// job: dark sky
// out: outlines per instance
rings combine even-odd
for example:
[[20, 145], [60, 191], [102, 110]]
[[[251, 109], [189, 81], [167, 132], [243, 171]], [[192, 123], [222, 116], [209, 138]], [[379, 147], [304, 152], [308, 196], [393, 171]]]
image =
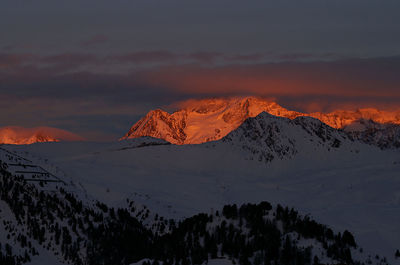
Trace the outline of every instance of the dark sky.
[[173, 102], [193, 98], [240, 95], [256, 95], [276, 98], [285, 107], [306, 111], [311, 110], [329, 111], [336, 108], [375, 107], [390, 109], [400, 107], [400, 1], [347, 0], [261, 1], [168, 1], [96, 0], [44, 1], [1, 0], [0, 8], [0, 127], [8, 125], [33, 126], [51, 126], [69, 130], [95, 140], [113, 139], [123, 135], [136, 120], [150, 109], [169, 105]]

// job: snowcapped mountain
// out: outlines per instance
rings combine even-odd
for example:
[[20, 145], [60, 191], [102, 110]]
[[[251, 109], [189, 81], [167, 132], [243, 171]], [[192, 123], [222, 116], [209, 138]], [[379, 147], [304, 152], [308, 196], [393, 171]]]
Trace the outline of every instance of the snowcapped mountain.
[[[135, 138], [145, 136], [149, 136], [166, 140], [174, 144], [197, 144], [221, 139], [229, 133], [240, 126], [247, 118], [256, 116], [262, 112], [266, 112], [273, 115], [293, 119], [303, 116], [308, 116], [313, 117], [334, 128], [339, 129], [347, 128], [347, 131], [352, 131], [353, 123], [357, 124], [361, 120], [370, 120], [376, 123], [400, 126], [400, 112], [393, 112], [381, 111], [374, 109], [361, 109], [354, 111], [336, 111], [329, 113], [323, 113], [317, 112], [308, 114], [285, 109], [273, 101], [252, 97], [240, 98], [193, 100], [181, 104], [183, 108], [171, 114], [161, 110], [155, 110], [151, 111], [144, 117], [136, 123], [122, 139]], [[378, 140], [374, 141], [364, 140], [368, 143], [378, 143], [383, 142], [386, 136], [378, 136], [380, 135], [373, 136]]]
[[55, 128], [49, 127], [44, 127], [26, 128], [15, 126], [9, 126], [7, 127], [0, 127], [0, 144], [30, 144], [42, 142], [48, 142], [71, 141], [81, 141], [85, 139], [80, 136], [75, 134], [67, 131]]
[[247, 98], [213, 99], [199, 100], [195, 100], [184, 103], [182, 109], [171, 114], [161, 110], [155, 110], [151, 111], [143, 118], [136, 123], [122, 139], [134, 138], [144, 136], [149, 136], [163, 139], [174, 144], [197, 144], [210, 141], [219, 140], [230, 132], [235, 129], [249, 117], [254, 117], [264, 111], [273, 115], [294, 118], [301, 114], [284, 109], [276, 103], [253, 97]]
[[325, 113], [317, 112], [305, 115], [314, 117], [334, 128], [341, 129], [347, 127], [350, 131], [352, 122], [358, 124], [358, 121], [363, 120], [372, 121], [376, 123], [385, 124], [391, 124], [400, 125], [400, 111], [395, 111], [391, 112], [387, 111], [383, 111], [372, 108], [366, 108], [362, 109], [359, 109], [355, 111], [337, 110], [330, 113]]
[[[71, 217], [52, 219], [55, 227], [66, 226], [65, 238], [57, 245], [53, 229], [42, 238], [30, 238], [39, 254], [38, 258], [29, 254], [34, 261], [52, 255], [63, 263], [76, 256], [61, 256], [81, 245], [80, 258], [86, 261], [86, 257], [115, 259], [112, 264], [121, 264], [117, 259], [123, 258], [135, 263], [143, 258], [155, 259], [150, 253], [135, 251], [124, 252], [125, 246], [134, 246], [130, 230], [143, 231], [142, 235], [151, 241], [142, 241], [162, 251], [163, 258], [171, 254], [164, 253], [166, 242], [180, 242], [179, 248], [189, 251], [186, 256], [191, 256], [193, 245], [198, 250], [209, 247], [201, 236], [205, 228], [211, 238], [217, 235], [222, 241], [216, 241], [220, 251], [226, 241], [221, 238], [233, 233], [248, 240], [254, 240], [252, 229], [258, 229], [258, 223], [251, 222], [246, 225], [246, 215], [253, 216], [254, 205], [248, 204], [269, 201], [274, 205], [281, 204], [298, 209], [304, 216], [309, 214], [336, 232], [349, 230], [354, 236], [358, 248], [349, 248], [353, 260], [374, 264], [396, 264], [394, 254], [400, 243], [398, 236], [399, 207], [398, 187], [399, 153], [391, 150], [383, 150], [358, 142], [352, 142], [343, 131], [336, 130], [311, 117], [299, 117], [293, 120], [262, 113], [256, 117], [249, 119], [221, 140], [197, 145], [171, 145], [161, 140], [145, 137], [110, 143], [77, 143], [71, 142], [6, 146], [14, 155], [7, 153], [2, 157], [4, 169], [12, 173], [22, 174], [31, 181], [31, 166], [42, 167], [58, 177], [72, 179], [66, 182], [68, 189], [74, 190], [72, 182], [86, 192], [88, 196], [81, 196], [84, 208]], [[336, 240], [328, 240], [327, 236], [310, 238], [308, 232], [298, 229], [300, 220], [281, 225], [278, 212], [274, 211], [260, 219], [279, 224], [281, 243], [287, 242], [287, 237], [301, 251], [312, 247], [312, 256], [316, 256], [324, 264], [337, 264], [339, 260], [350, 256], [347, 249], [346, 255], [335, 258], [332, 253]], [[36, 182], [27, 182], [46, 192], [51, 190], [51, 197], [39, 196], [36, 200], [43, 204], [52, 202], [56, 195], [62, 203], [66, 198], [74, 204], [51, 205], [53, 211], [61, 213], [67, 209], [73, 210], [76, 204], [70, 195], [62, 193], [60, 189], [49, 189], [50, 185], [58, 184], [45, 179], [43, 188]], [[14, 232], [9, 228], [19, 221], [13, 219], [14, 201], [7, 197], [7, 211], [0, 218], [11, 224], [4, 227], [5, 234]], [[230, 257], [229, 246], [225, 245], [224, 254], [209, 252], [216, 257], [238, 261]], [[2, 241], [14, 246], [12, 250], [19, 250], [20, 243], [18, 237]], [[222, 210], [226, 204], [238, 204], [237, 212]], [[37, 211], [30, 212], [30, 216], [41, 216], [43, 207], [36, 207]], [[46, 224], [47, 219], [37, 217], [38, 229]], [[30, 162], [16, 160], [16, 155], [28, 158]], [[27, 227], [18, 225], [18, 231], [29, 231]], [[93, 251], [88, 253], [84, 246], [89, 243]], [[259, 251], [255, 248], [251, 259], [258, 255]], [[135, 218], [140, 222], [140, 227], [130, 226], [136, 223]], [[49, 255], [43, 247], [50, 244]], [[304, 218], [305, 224], [316, 225]], [[82, 229], [73, 226], [82, 222]], [[73, 235], [71, 242], [68, 238], [68, 234]], [[11, 196], [13, 192], [2, 192]], [[128, 252], [136, 256], [125, 256]], [[24, 182], [14, 177], [16, 182]], [[110, 241], [114, 244], [102, 245]], [[343, 238], [339, 235], [332, 238]]]
[[[0, 263], [5, 259], [16, 264], [104, 264], [177, 264], [222, 264], [260, 264], [274, 260], [285, 265], [294, 258], [304, 264], [399, 264], [395, 254], [400, 245], [399, 180], [400, 153], [396, 150], [383, 150], [367, 144], [384, 138], [375, 138], [381, 130], [384, 135], [398, 136], [396, 124], [382, 124], [363, 119], [348, 124], [338, 130], [315, 118], [289, 111], [285, 113], [274, 103], [264, 107], [288, 117], [280, 117], [264, 111], [251, 107], [253, 98], [242, 101], [238, 99], [235, 106], [227, 106], [216, 100], [215, 106], [209, 105], [191, 111], [209, 118], [209, 127], [216, 126], [210, 121], [217, 120], [227, 134], [219, 140], [193, 145], [175, 145], [161, 139], [161, 135], [180, 140], [179, 134], [173, 134], [178, 127], [187, 129], [177, 115], [155, 110], [137, 129], [152, 128], [149, 132], [157, 134], [161, 125], [168, 134], [158, 134], [158, 138], [148, 137], [136, 137], [113, 143], [71, 142], [0, 146]], [[191, 135], [191, 139], [200, 139], [206, 135], [209, 129]], [[249, 117], [232, 130], [233, 124], [245, 116]], [[154, 127], [145, 127], [150, 120]], [[193, 125], [194, 118], [186, 118]]]
[[[309, 258], [308, 249], [312, 249], [311, 256], [316, 256], [324, 264], [347, 264], [346, 259], [372, 264], [397, 264], [394, 254], [400, 244], [398, 223], [399, 219], [398, 171], [400, 163], [398, 151], [382, 150], [358, 141], [353, 141], [344, 130], [337, 130], [312, 117], [283, 118], [263, 112], [257, 116], [248, 119], [222, 139], [198, 145], [173, 145], [159, 139], [144, 137], [109, 143], [49, 143], [37, 145], [6, 146], [15, 156], [5, 153], [3, 157], [3, 169], [13, 174], [22, 174], [30, 181], [33, 167], [46, 169], [57, 177], [64, 176], [72, 181], [66, 181], [68, 189], [74, 190], [73, 183], [87, 193], [81, 197], [83, 207], [75, 216], [52, 218], [55, 227], [66, 226], [65, 240], [60, 238], [60, 245], [54, 240], [58, 230], [47, 232], [43, 239], [31, 237], [40, 253], [39, 257], [47, 255], [43, 247], [49, 245], [59, 254], [51, 254], [64, 263], [78, 258], [83, 261], [92, 258], [114, 259], [110, 264], [120, 264], [120, 258], [135, 262], [162, 257], [168, 257], [178, 249], [186, 251], [183, 255], [195, 260], [197, 251], [207, 250], [211, 256], [237, 261], [226, 242], [223, 238], [233, 233], [249, 242], [255, 239], [253, 229], [271, 228], [278, 234], [279, 229], [281, 243], [289, 242]], [[294, 213], [290, 209], [280, 216], [275, 206], [272, 214], [254, 211], [257, 207], [249, 203], [258, 203], [269, 200], [272, 205], [287, 205], [326, 224], [336, 235], [328, 232], [311, 239], [308, 230], [299, 229], [298, 222], [315, 225], [313, 221], [295, 219], [283, 226], [281, 217]], [[52, 211], [59, 212], [74, 210], [77, 204], [69, 195], [56, 188], [51, 190], [61, 202], [68, 200], [73, 204], [52, 205]], [[346, 246], [335, 259], [335, 242], [339, 242], [345, 230], [350, 231], [355, 238], [357, 247]], [[17, 223], [12, 214], [22, 216], [12, 203], [11, 193], [2, 191], [7, 200], [7, 212], [1, 218], [12, 224]], [[149, 253], [127, 249], [133, 246], [138, 247], [138, 243], [162, 251], [154, 256]], [[208, 233], [211, 238], [219, 238], [216, 243], [219, 250], [215, 256], [214, 243], [210, 246], [202, 235]], [[45, 178], [43, 187], [37, 182], [28, 182], [45, 191], [55, 183]], [[44, 197], [39, 194], [35, 200], [42, 204], [51, 202], [56, 197]], [[18, 250], [20, 245], [18, 238], [3, 239]], [[237, 210], [220, 211], [228, 204], [238, 204]], [[252, 248], [249, 260], [259, 256], [260, 249]], [[44, 207], [36, 207], [37, 211], [29, 213], [33, 216], [42, 216]], [[139, 231], [144, 241], [133, 240], [133, 231]], [[38, 228], [45, 226], [47, 219], [37, 217]], [[16, 155], [30, 159], [30, 163], [15, 160]], [[75, 253], [78, 245], [82, 250], [78, 257], [64, 253]], [[269, 222], [252, 222], [254, 215]], [[5, 226], [3, 232], [13, 234], [9, 224]], [[31, 228], [18, 225], [20, 233]], [[179, 242], [179, 246], [168, 245], [168, 242]], [[17, 179], [19, 190], [24, 180]], [[277, 248], [281, 256], [285, 248]], [[168, 252], [165, 243], [174, 250]], [[37, 194], [33, 188], [31, 197]], [[246, 216], [252, 216], [247, 224]], [[269, 225], [277, 223], [276, 229]], [[71, 242], [67, 234], [73, 235]], [[38, 258], [29, 254], [34, 261]], [[24, 252], [14, 252], [20, 256]], [[19, 195], [21, 200], [27, 196]], [[266, 239], [272, 239], [268, 233]]]
[[178, 112], [171, 115], [165, 111], [159, 110], [154, 110], [149, 112], [146, 116], [136, 123], [122, 139], [139, 138], [137, 137], [148, 136], [156, 138], [164, 139], [172, 143], [182, 144], [186, 141], [187, 136], [183, 129], [186, 127], [185, 121], [186, 119], [184, 112]]
[[264, 112], [253, 118], [249, 118], [241, 125], [222, 139], [222, 142], [230, 143], [235, 146], [239, 147], [247, 153], [249, 159], [254, 159], [260, 161], [271, 162], [274, 158], [283, 159], [289, 159], [300, 152], [306, 152], [315, 151], [319, 149], [329, 150], [333, 148], [338, 148], [343, 144], [349, 147], [352, 142], [344, 132], [335, 129], [312, 117], [298, 117], [292, 120], [287, 118], [279, 117], [271, 115], [265, 112]]
[[343, 128], [352, 139], [359, 140], [365, 143], [377, 146], [383, 149], [394, 148], [400, 148], [400, 125], [391, 123], [380, 123], [370, 120], [361, 119], [348, 125]]

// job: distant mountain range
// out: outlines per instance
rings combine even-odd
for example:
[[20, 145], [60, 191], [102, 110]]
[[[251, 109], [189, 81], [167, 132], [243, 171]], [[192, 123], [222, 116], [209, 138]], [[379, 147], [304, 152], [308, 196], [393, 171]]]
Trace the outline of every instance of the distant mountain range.
[[[223, 112], [218, 104], [196, 109], [198, 122], [203, 114], [208, 120], [203, 130], [197, 130], [191, 122], [191, 139], [202, 139], [213, 127], [225, 125], [220, 139], [199, 144], [173, 144], [163, 139], [146, 136], [111, 142], [69, 142], [54, 144], [0, 146], [0, 264], [128, 264], [132, 265], [175, 264], [295, 264], [398, 264], [397, 252], [400, 245], [399, 210], [399, 151], [383, 150], [364, 142], [377, 145], [394, 144], [389, 135], [397, 135], [398, 125], [394, 123], [379, 123], [369, 119], [360, 119], [337, 129], [316, 118], [291, 111], [284, 113], [279, 105], [253, 98], [230, 100], [235, 103], [233, 110]], [[185, 128], [181, 132], [175, 127], [166, 126], [164, 112], [156, 110], [155, 129], [171, 129], [171, 133], [186, 135]], [[256, 115], [261, 108], [269, 108], [269, 112], [263, 111]], [[359, 115], [366, 117], [365, 111], [359, 111]], [[252, 105], [253, 100], [261, 103]]]
[[43, 127], [27, 128], [16, 126], [9, 126], [7, 127], [0, 127], [0, 143], [7, 144], [29, 144], [41, 142], [48, 142], [71, 141], [81, 141], [85, 139], [80, 136], [67, 131], [55, 128], [49, 127]]
[[289, 110], [282, 107], [275, 102], [255, 97], [240, 98], [193, 100], [183, 104], [181, 109], [171, 114], [159, 109], [150, 111], [147, 115], [134, 124], [128, 132], [120, 139], [127, 139], [148, 136], [163, 139], [174, 144], [196, 144], [218, 140], [222, 138], [237, 128], [248, 118], [255, 117], [261, 113], [266, 112], [272, 115], [292, 119], [305, 116], [315, 118], [335, 129], [344, 130], [353, 140], [360, 140], [369, 144], [375, 144], [382, 148], [400, 147], [400, 111], [394, 112], [382, 111], [370, 108], [353, 111], [344, 111], [340, 110], [329, 113], [323, 113], [317, 112], [308, 114]]
[[[383, 111], [371, 108], [348, 111], [339, 110], [328, 113], [315, 112], [311, 113], [305, 113], [289, 110], [272, 101], [255, 97], [239, 97], [235, 98], [219, 98], [187, 101], [181, 104], [181, 108], [171, 114], [160, 109], [152, 110], [132, 126], [130, 130], [123, 136], [121, 140], [147, 136], [164, 140], [173, 144], [181, 145], [188, 144], [198, 144], [221, 139], [236, 129], [249, 118], [253, 118], [264, 112], [276, 116], [295, 120], [300, 117], [312, 117], [333, 128], [344, 132], [351, 139], [378, 146], [383, 149], [400, 147], [400, 111], [395, 112]], [[29, 144], [41, 142], [76, 141], [85, 140], [81, 136], [64, 130], [48, 127], [25, 128], [14, 126], [0, 127], [0, 144]]]

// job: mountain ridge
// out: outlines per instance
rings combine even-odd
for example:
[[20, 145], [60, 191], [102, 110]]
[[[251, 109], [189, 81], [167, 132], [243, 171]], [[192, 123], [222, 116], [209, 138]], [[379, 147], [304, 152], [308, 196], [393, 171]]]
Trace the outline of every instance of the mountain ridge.
[[[226, 204], [269, 201], [295, 207], [313, 216], [323, 218], [324, 222], [343, 231], [348, 228], [359, 239], [365, 253], [379, 253], [379, 257], [387, 256], [390, 264], [395, 264], [393, 255], [399, 245], [397, 224], [398, 216], [398, 179], [399, 157], [397, 152], [383, 150], [344, 138], [349, 136], [342, 130], [337, 130], [311, 117], [299, 117], [293, 120], [262, 113], [254, 118], [250, 118], [228, 136], [239, 135], [233, 141], [221, 140], [198, 145], [169, 145], [160, 140], [141, 138], [107, 144], [77, 143], [67, 143], [6, 147], [25, 156], [35, 162], [42, 156], [41, 164], [55, 163], [54, 172], [59, 168], [71, 179], [78, 182], [90, 196], [113, 207], [129, 207], [132, 216], [137, 216], [151, 231], [163, 223], [152, 223], [151, 220], [160, 220], [160, 216], [179, 220], [200, 212], [212, 213]], [[378, 222], [386, 225], [377, 226]]]
[[0, 127], [0, 144], [15, 144], [19, 145], [24, 144], [29, 144], [47, 142], [72, 141], [82, 141], [85, 139], [78, 135], [68, 131], [56, 128], [41, 126], [43, 127], [26, 128], [18, 126], [8, 126], [4, 127]]
[[353, 140], [344, 132], [333, 128], [313, 117], [302, 116], [292, 119], [272, 115], [266, 112], [263, 112], [256, 116], [246, 119], [244, 123], [224, 137], [220, 141], [224, 143], [229, 143], [235, 146], [239, 146], [246, 155], [247, 159], [269, 162], [276, 158], [281, 159], [290, 159], [299, 153], [311, 153], [310, 148], [314, 152], [320, 148], [329, 151], [332, 149], [337, 149], [344, 145], [351, 148]]
[[[273, 101], [255, 97], [244, 97], [242, 98], [221, 98], [197, 100], [191, 100], [186, 103], [181, 103], [182, 108], [176, 111], [171, 114], [160, 109], [152, 110], [136, 123], [131, 128], [120, 140], [145, 136], [149, 136], [162, 139], [178, 145], [187, 144], [197, 144], [221, 139], [237, 128], [248, 118], [255, 117], [262, 112], [266, 112], [272, 115], [292, 119], [303, 116], [315, 118], [335, 129], [342, 129], [351, 132], [355, 131], [360, 128], [354, 128], [353, 124], [362, 121], [370, 121], [381, 125], [373, 140], [369, 137], [364, 139], [360, 136], [354, 138], [370, 144], [379, 143], [386, 139], [396, 137], [396, 132], [389, 137], [384, 134], [388, 127], [400, 127], [400, 111], [395, 112], [381, 111], [376, 109], [370, 108], [359, 109], [355, 111], [338, 110], [328, 113], [315, 112], [311, 113], [303, 113], [286, 109]], [[390, 143], [385, 145], [391, 147]]]

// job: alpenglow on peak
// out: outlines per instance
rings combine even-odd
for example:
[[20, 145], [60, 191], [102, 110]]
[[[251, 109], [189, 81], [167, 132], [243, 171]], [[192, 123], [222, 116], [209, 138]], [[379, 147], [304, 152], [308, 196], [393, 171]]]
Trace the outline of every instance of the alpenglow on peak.
[[148, 112], [145, 116], [132, 126], [130, 130], [121, 138], [121, 140], [146, 136], [163, 139], [174, 144], [198, 144], [211, 141], [219, 140], [238, 127], [247, 119], [251, 117], [255, 117], [261, 113], [266, 112], [272, 115], [294, 119], [300, 116], [308, 116], [313, 117], [334, 128], [339, 129], [345, 129], [358, 120], [370, 120], [379, 123], [385, 123], [400, 124], [400, 113], [381, 111], [374, 109], [362, 109], [354, 111], [344, 111], [340, 110], [329, 113], [325, 113], [317, 112], [308, 114], [289, 110], [283, 107], [271, 100], [255, 97], [235, 97], [233, 98], [217, 98], [197, 100], [189, 100], [179, 104], [180, 109], [171, 114], [165, 111], [158, 109]]

